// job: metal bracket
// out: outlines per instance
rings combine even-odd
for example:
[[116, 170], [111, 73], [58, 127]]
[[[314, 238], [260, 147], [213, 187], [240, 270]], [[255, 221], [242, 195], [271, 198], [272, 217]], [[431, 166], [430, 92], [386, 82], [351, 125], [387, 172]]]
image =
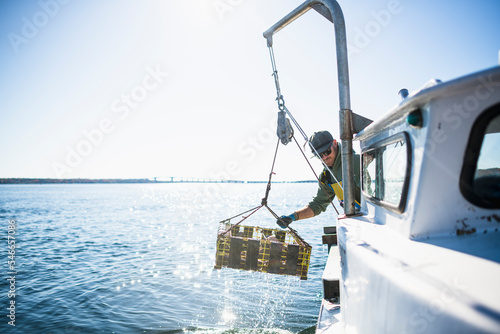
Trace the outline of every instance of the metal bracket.
[[356, 134], [363, 130], [365, 128], [370, 124], [373, 122], [373, 121], [369, 119], [355, 113], [352, 113], [352, 119], [353, 133]]

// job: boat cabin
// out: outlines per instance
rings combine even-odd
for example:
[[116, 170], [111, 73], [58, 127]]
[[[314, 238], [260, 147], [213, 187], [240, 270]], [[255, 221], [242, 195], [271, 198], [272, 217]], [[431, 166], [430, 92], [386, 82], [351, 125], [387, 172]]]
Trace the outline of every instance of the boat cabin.
[[404, 98], [402, 102], [378, 121], [373, 123], [355, 137], [360, 143], [362, 151], [362, 190], [365, 201], [363, 208], [368, 217], [372, 217], [373, 223], [385, 225], [410, 239], [423, 240], [431, 237], [494, 233], [500, 226], [500, 67], [444, 83], [434, 79], [421, 89]]
[[375, 333], [466, 332], [483, 333], [500, 332], [500, 290], [497, 286], [500, 279], [500, 69], [499, 67], [447, 82], [432, 81], [423, 88], [409, 95], [386, 115], [357, 135], [362, 151], [362, 208], [360, 214], [337, 219], [338, 249], [332, 248], [324, 280], [335, 281], [335, 269], [330, 268], [340, 265], [338, 276], [340, 300], [324, 301], [317, 332], [344, 332]]

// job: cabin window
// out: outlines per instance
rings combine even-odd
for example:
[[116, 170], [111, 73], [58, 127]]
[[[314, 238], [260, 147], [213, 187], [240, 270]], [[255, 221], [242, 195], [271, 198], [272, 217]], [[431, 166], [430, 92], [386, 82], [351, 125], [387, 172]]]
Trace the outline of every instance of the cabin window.
[[460, 186], [462, 194], [471, 202], [481, 207], [488, 208], [500, 208], [500, 105], [496, 105], [484, 112], [475, 122], [470, 135], [466, 153], [464, 159], [464, 163], [460, 181]]
[[365, 198], [394, 212], [401, 213], [405, 211], [406, 197], [408, 188], [411, 153], [409, 146], [408, 136], [403, 132], [373, 145], [363, 150], [362, 157], [362, 174], [363, 180], [362, 187]]

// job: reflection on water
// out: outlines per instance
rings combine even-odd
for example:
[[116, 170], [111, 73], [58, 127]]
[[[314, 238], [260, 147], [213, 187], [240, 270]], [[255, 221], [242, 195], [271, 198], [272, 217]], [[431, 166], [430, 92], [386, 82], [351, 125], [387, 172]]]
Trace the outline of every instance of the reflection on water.
[[[214, 270], [216, 235], [219, 221], [259, 204], [265, 184], [225, 185], [220, 193], [211, 190], [208, 194], [203, 184], [99, 185], [41, 185], [0, 186], [1, 219], [16, 219], [18, 228], [17, 255], [19, 289], [15, 304], [19, 305], [16, 329], [21, 332], [90, 333], [99, 332], [134, 333], [138, 332], [165, 333], [296, 333], [315, 324], [321, 297], [321, 276], [327, 252], [320, 244], [323, 226], [333, 217], [327, 215], [295, 226], [299, 234], [313, 246], [308, 281], [299, 281], [297, 277], [273, 275], [228, 269]], [[291, 212], [308, 202], [317, 187], [313, 184], [278, 184], [274, 186], [268, 203], [279, 215]], [[251, 225], [275, 227], [274, 219], [263, 210], [244, 223]], [[5, 294], [1, 294], [0, 304], [5, 306], [8, 301]], [[6, 243], [6, 233], [2, 233], [0, 242]], [[2, 249], [2, 256], [6, 257], [6, 250]]]

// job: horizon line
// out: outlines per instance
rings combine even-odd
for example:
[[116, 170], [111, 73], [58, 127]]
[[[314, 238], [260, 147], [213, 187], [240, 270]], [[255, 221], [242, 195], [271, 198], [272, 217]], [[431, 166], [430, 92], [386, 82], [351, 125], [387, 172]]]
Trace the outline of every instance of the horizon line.
[[[82, 184], [97, 183], [239, 183], [243, 184], [248, 183], [266, 183], [269, 181], [263, 180], [226, 180], [197, 178], [189, 178], [169, 177], [167, 181], [165, 178], [0, 178], [0, 184], [71, 184], [78, 183]], [[271, 183], [310, 183], [317, 182], [317, 180], [297, 180], [293, 181], [271, 181]]]

